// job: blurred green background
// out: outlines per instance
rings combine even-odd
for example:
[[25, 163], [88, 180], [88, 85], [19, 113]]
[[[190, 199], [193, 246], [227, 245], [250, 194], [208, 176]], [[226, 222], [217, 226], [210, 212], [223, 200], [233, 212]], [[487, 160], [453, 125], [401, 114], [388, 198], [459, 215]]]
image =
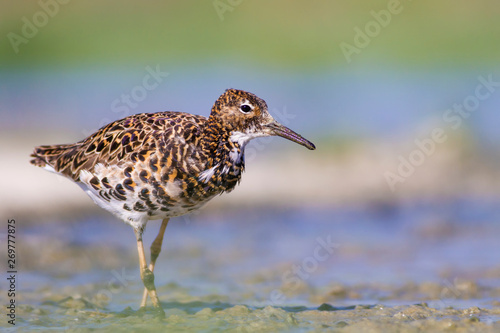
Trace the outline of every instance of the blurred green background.
[[[221, 0], [217, 1], [151, 1], [138, 3], [131, 1], [68, 1], [64, 4], [55, 1], [4, 1], [0, 15], [2, 42], [2, 68], [23, 68], [54, 67], [58, 69], [87, 66], [134, 66], [140, 63], [168, 62], [182, 64], [222, 62], [234, 66], [280, 69], [292, 71], [323, 70], [347, 65], [339, 46], [341, 42], [353, 42], [355, 26], [362, 27], [373, 18], [371, 11], [387, 10], [390, 1], [348, 1], [334, 2]], [[500, 25], [498, 21], [500, 7], [495, 0], [465, 1], [402, 1], [399, 6], [400, 11], [360, 55], [355, 57], [354, 68], [357, 63], [383, 64], [418, 67], [446, 65], [450, 67], [497, 65], [500, 54]], [[48, 8], [55, 8], [52, 3], [59, 4], [54, 15], [27, 44], [20, 45], [18, 53], [14, 52], [6, 35], [10, 32], [20, 34], [24, 16], [33, 23], [33, 16], [42, 9], [41, 3], [46, 3]], [[39, 17], [38, 22], [43, 23], [44, 19]]]

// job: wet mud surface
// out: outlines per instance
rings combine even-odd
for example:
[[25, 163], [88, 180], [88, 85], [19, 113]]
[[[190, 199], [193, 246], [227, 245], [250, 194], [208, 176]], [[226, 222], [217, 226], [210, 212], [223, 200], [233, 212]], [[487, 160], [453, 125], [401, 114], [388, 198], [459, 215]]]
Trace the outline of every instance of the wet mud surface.
[[[225, 331], [258, 332], [262, 331], [409, 332], [494, 332], [500, 330], [500, 267], [497, 260], [500, 247], [498, 240], [500, 211], [495, 203], [467, 201], [441, 204], [421, 204], [396, 209], [368, 207], [339, 210], [316, 209], [248, 212], [242, 215], [199, 215], [173, 221], [167, 229], [164, 246], [155, 271], [157, 289], [166, 314], [165, 318], [158, 317], [151, 307], [139, 309], [142, 290], [132, 229], [109, 216], [39, 224], [27, 223], [19, 229], [18, 257], [20, 262], [16, 300], [16, 326], [12, 327], [4, 319], [0, 324], [4, 331], [59, 330], [72, 332], [99, 331], [174, 331], [189, 330], [206, 332]], [[160, 223], [151, 222], [146, 231], [145, 245], [154, 239]], [[0, 299], [5, 304], [7, 296], [2, 292]]]
[[211, 331], [228, 330], [237, 330], [245, 332], [272, 331], [316, 331], [327, 330], [343, 332], [377, 331], [384, 332], [457, 331], [497, 332], [499, 328], [500, 306], [487, 309], [474, 306], [464, 309], [452, 308], [436, 309], [425, 303], [410, 305], [387, 306], [382, 304], [339, 307], [323, 304], [317, 308], [267, 306], [260, 308], [216, 302], [212, 303], [197, 301], [185, 303], [163, 303], [167, 318], [161, 319], [150, 309], [138, 311], [127, 308], [120, 312], [112, 312], [98, 307], [84, 298], [76, 298], [70, 297], [57, 302], [47, 301], [36, 307], [24, 305], [19, 308], [19, 331], [27, 331], [32, 329], [45, 330], [61, 328], [70, 332], [95, 329], [114, 331], [128, 331], [132, 329], [144, 331], [171, 330]]

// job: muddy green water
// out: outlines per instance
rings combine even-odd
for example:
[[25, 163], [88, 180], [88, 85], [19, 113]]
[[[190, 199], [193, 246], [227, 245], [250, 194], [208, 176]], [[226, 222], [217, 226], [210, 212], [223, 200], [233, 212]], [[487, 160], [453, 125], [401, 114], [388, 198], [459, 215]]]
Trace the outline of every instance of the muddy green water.
[[[446, 331], [451, 332], [494, 332], [500, 330], [500, 297], [499, 232], [500, 206], [493, 200], [469, 199], [449, 202], [423, 203], [401, 206], [365, 206], [331, 210], [318, 208], [237, 211], [223, 214], [200, 214], [175, 220], [168, 226], [162, 251], [155, 271], [157, 289], [167, 316], [162, 320], [150, 308], [138, 310], [142, 292], [133, 232], [129, 227], [107, 216], [43, 223], [19, 221], [17, 256], [19, 263], [16, 285], [16, 326], [9, 325], [5, 316], [0, 324], [3, 331], [67, 331], [71, 332], [102, 331], [177, 331], [186, 330], [206, 332], [225, 331], [259, 332], [263, 331], [414, 332]], [[151, 243], [160, 224], [152, 221], [146, 231], [145, 244]], [[9, 301], [3, 290], [0, 299], [3, 305]]]

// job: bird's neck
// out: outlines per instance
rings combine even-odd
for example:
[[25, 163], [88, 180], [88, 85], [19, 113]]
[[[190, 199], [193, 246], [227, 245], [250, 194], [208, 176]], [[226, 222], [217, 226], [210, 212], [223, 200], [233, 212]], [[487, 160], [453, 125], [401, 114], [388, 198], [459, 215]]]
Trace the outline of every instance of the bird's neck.
[[232, 129], [222, 125], [217, 119], [211, 117], [208, 121], [204, 132], [202, 146], [208, 157], [207, 169], [213, 168], [214, 172], [219, 181], [225, 182], [229, 180], [235, 181], [239, 181], [244, 168], [243, 148], [238, 141], [232, 140]]
[[223, 125], [219, 120], [214, 117], [209, 117], [206, 127], [204, 131], [202, 146], [204, 151], [206, 151], [212, 160], [211, 166], [232, 162], [231, 153], [242, 152], [241, 147], [239, 143], [231, 139], [231, 135], [233, 131], [230, 127]]
[[207, 152], [207, 155], [211, 158], [215, 157], [219, 149], [220, 143], [228, 136], [227, 131], [222, 125], [220, 121], [211, 116], [207, 121], [203, 132], [201, 144], [203, 151]]

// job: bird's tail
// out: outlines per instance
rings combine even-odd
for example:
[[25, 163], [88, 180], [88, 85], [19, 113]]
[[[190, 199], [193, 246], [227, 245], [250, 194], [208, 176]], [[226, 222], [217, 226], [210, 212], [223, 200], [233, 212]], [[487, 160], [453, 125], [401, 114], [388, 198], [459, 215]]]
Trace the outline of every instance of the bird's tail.
[[29, 162], [36, 166], [41, 167], [47, 170], [58, 173], [62, 165], [60, 162], [62, 156], [74, 149], [74, 144], [62, 144], [58, 145], [47, 145], [35, 147], [33, 153], [30, 155], [33, 159]]

